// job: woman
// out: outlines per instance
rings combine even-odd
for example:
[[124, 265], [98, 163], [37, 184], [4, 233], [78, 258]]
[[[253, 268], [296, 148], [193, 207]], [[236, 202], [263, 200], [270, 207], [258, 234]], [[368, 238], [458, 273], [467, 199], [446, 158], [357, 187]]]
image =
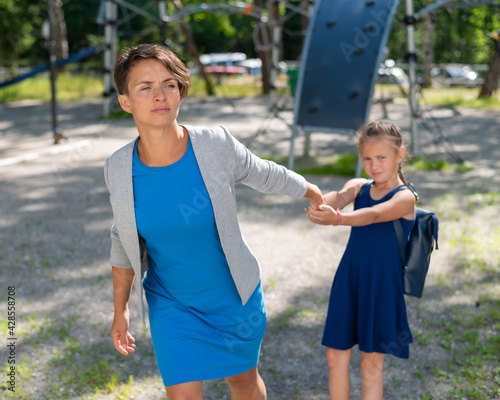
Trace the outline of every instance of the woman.
[[295, 198], [306, 197], [314, 209], [324, 202], [320, 190], [297, 174], [271, 162], [259, 159], [236, 140], [222, 127], [211, 129], [177, 124], [177, 118], [182, 99], [186, 97], [190, 86], [190, 77], [184, 64], [169, 50], [161, 46], [145, 44], [125, 51], [118, 59], [113, 72], [121, 108], [133, 115], [139, 136], [136, 140], [120, 149], [106, 160], [105, 176], [114, 216], [111, 253], [115, 312], [111, 335], [115, 348], [124, 355], [135, 350], [135, 341], [129, 331], [128, 301], [133, 282], [139, 290], [144, 313], [143, 290], [146, 296], [151, 332], [156, 358], [169, 399], [203, 399], [202, 380], [224, 377], [230, 388], [232, 399], [266, 399], [266, 388], [257, 370], [260, 347], [266, 323], [260, 276], [260, 266], [243, 239], [237, 220], [234, 185], [241, 182], [262, 192], [285, 194]]

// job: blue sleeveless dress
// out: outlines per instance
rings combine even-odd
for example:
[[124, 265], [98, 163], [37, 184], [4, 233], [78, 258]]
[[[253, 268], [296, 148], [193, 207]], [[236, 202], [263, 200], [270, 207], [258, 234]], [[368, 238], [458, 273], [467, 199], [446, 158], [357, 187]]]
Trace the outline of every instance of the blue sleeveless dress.
[[233, 376], [254, 368], [258, 363], [260, 348], [266, 325], [266, 316], [260, 283], [247, 303], [243, 306], [220, 243], [211, 201], [204, 183], [190, 141], [184, 156], [176, 163], [163, 167], [149, 167], [141, 163], [137, 155], [137, 142], [134, 150], [133, 169], [134, 204], [138, 233], [144, 239], [149, 258], [149, 268], [143, 282], [149, 309], [150, 328], [157, 363], [165, 386], [187, 382]]
[[[358, 343], [360, 351], [390, 354], [400, 358], [409, 358], [409, 345], [413, 340], [408, 323], [403, 288], [402, 268], [399, 257], [397, 240], [392, 221], [352, 228], [347, 246], [336, 273], [331, 291], [322, 344], [328, 347], [341, 350], [348, 350]], [[364, 191], [358, 199], [355, 209], [369, 207], [389, 200], [400, 187], [397, 187], [380, 200], [372, 200], [369, 190]], [[400, 219], [405, 237], [409, 236], [414, 221]]]

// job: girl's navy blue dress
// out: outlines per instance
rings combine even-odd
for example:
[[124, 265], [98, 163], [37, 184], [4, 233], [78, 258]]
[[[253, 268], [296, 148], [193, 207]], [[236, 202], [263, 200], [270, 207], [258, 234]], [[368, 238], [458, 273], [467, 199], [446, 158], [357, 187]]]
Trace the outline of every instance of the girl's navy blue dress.
[[248, 301], [243, 306], [233, 280], [220, 242], [211, 201], [201, 175], [190, 141], [184, 156], [174, 164], [163, 167], [149, 167], [141, 163], [137, 155], [137, 144], [134, 149], [133, 168], [134, 202], [136, 219], [139, 235], [144, 239], [149, 258], [149, 268], [144, 279], [144, 287], [149, 308], [149, 319], [156, 360], [165, 386], [187, 382], [233, 376], [254, 368], [258, 362], [260, 348], [266, 325], [266, 316], [260, 282]]
[[[390, 354], [402, 358], [409, 358], [409, 344], [413, 341], [407, 318], [403, 286], [402, 267], [399, 258], [397, 240], [392, 221], [352, 228], [348, 243], [333, 282], [322, 344], [328, 347], [341, 350], [347, 350], [358, 344], [361, 351]], [[370, 195], [370, 190], [366, 190], [359, 196], [355, 209], [369, 207], [389, 200], [399, 188], [396, 188], [379, 200], [373, 200]], [[401, 219], [404, 235], [408, 236], [413, 225], [413, 221]]]

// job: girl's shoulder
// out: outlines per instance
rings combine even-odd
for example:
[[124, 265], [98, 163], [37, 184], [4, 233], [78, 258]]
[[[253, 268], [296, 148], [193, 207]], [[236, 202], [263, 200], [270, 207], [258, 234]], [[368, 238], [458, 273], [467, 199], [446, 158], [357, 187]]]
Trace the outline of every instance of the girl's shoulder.
[[360, 178], [355, 178], [346, 182], [343, 188], [343, 190], [354, 190], [357, 196], [361, 189], [369, 188], [373, 182], [374, 181], [370, 179]]

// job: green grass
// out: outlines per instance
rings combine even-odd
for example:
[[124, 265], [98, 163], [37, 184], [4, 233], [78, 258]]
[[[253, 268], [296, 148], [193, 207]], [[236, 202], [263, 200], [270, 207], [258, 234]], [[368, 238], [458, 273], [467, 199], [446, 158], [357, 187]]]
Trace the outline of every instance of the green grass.
[[[455, 88], [433, 88], [425, 89], [423, 93], [423, 99], [426, 104], [437, 106], [458, 106], [500, 110], [500, 90], [493, 97], [486, 99], [476, 99], [480, 88], [453, 87]], [[56, 87], [58, 100], [63, 101], [79, 100], [87, 98], [100, 98], [104, 90], [103, 79], [100, 74], [72, 74], [68, 72], [58, 73]], [[49, 75], [45, 73], [4, 88], [0, 89], [0, 103], [24, 100], [35, 100], [50, 101], [51, 93]], [[225, 76], [217, 80], [213, 75], [210, 78], [214, 88], [216, 97], [247, 97], [258, 96], [262, 94], [260, 77], [242, 76]], [[206, 96], [205, 82], [196, 73], [192, 77], [192, 87], [189, 94], [190, 97], [201, 97]], [[376, 97], [382, 93], [387, 97], [402, 97], [398, 87], [391, 85], [376, 85], [377, 92]], [[281, 74], [278, 78], [278, 92], [282, 95], [290, 95], [287, 77]]]
[[[440, 383], [450, 388], [446, 399], [490, 399], [499, 397], [500, 387], [500, 294], [498, 290], [500, 281], [500, 257], [497, 252], [500, 245], [500, 229], [494, 222], [490, 225], [477, 222], [486, 220], [488, 216], [495, 217], [500, 206], [500, 192], [493, 192], [485, 194], [470, 195], [459, 199], [452, 199], [450, 195], [443, 197], [438, 207], [443, 207], [444, 213], [440, 214], [441, 230], [446, 229], [444, 233], [447, 251], [454, 256], [454, 267], [442, 275], [437, 284], [449, 291], [449, 297], [466, 296], [467, 302], [460, 297], [458, 302], [449, 302], [441, 314], [441, 319], [424, 323], [425, 333], [416, 336], [417, 341], [421, 341], [425, 347], [430, 340], [440, 345], [448, 356], [445, 366], [435, 367], [432, 372], [436, 383]], [[466, 215], [461, 216], [462, 222], [455, 225], [456, 217], [450, 209], [458, 206], [468, 211]], [[434, 397], [429, 393], [429, 399]]]
[[325, 164], [309, 167], [296, 168], [299, 174], [322, 175], [331, 175], [350, 176], [354, 176], [356, 169], [358, 155], [354, 153], [346, 153], [336, 156], [333, 161]]
[[[104, 91], [103, 79], [101, 75], [85, 75], [81, 74], [77, 75], [66, 72], [58, 74], [56, 84], [57, 99], [60, 101], [70, 101], [91, 98], [101, 98]], [[0, 103], [4, 103], [25, 100], [34, 100], [49, 101], [51, 98], [51, 88], [49, 74], [41, 74], [27, 80], [0, 89]], [[252, 77], [223, 77], [219, 86], [212, 77], [216, 97], [242, 97], [257, 96], [262, 94], [261, 85], [259, 79]], [[205, 82], [200, 79], [199, 76], [194, 75], [192, 78], [192, 87], [189, 94], [190, 97], [201, 97], [206, 96]]]
[[496, 110], [500, 110], [500, 91], [490, 98], [482, 99], [477, 98], [480, 88], [474, 88], [455, 87], [451, 88], [434, 88], [424, 89], [423, 94], [423, 99], [426, 104], [438, 106], [457, 106], [475, 108], [483, 108]]
[[[422, 93], [423, 95], [419, 102], [423, 104], [434, 106], [457, 106], [475, 108], [482, 108], [500, 110], [500, 89], [491, 98], [483, 99], [477, 99], [480, 88], [452, 87], [447, 88], [441, 87], [425, 88]], [[395, 85], [377, 84], [375, 97], [402, 97], [400, 90]]]
[[[295, 171], [302, 175], [333, 175], [349, 177], [353, 177], [356, 171], [358, 154], [354, 153], [344, 153], [325, 158], [315, 157], [299, 157], [295, 159]], [[474, 168], [467, 164], [450, 164], [447, 160], [428, 158], [424, 156], [418, 157], [412, 157], [407, 159], [405, 169], [432, 170], [449, 170], [459, 172], [467, 172]], [[288, 163], [288, 157], [276, 157], [267, 155], [262, 157], [287, 167]], [[363, 170], [362, 177], [368, 177]]]
[[[57, 99], [61, 101], [66, 101], [79, 100], [89, 98], [98, 98], [102, 96], [103, 92], [103, 80], [101, 76], [81, 75], [75, 75], [68, 73], [60, 73], [57, 77], [56, 85]], [[51, 98], [51, 86], [48, 74], [42, 74], [25, 80], [16, 84], [0, 89], [0, 103], [27, 100], [34, 100], [49, 101]]]

